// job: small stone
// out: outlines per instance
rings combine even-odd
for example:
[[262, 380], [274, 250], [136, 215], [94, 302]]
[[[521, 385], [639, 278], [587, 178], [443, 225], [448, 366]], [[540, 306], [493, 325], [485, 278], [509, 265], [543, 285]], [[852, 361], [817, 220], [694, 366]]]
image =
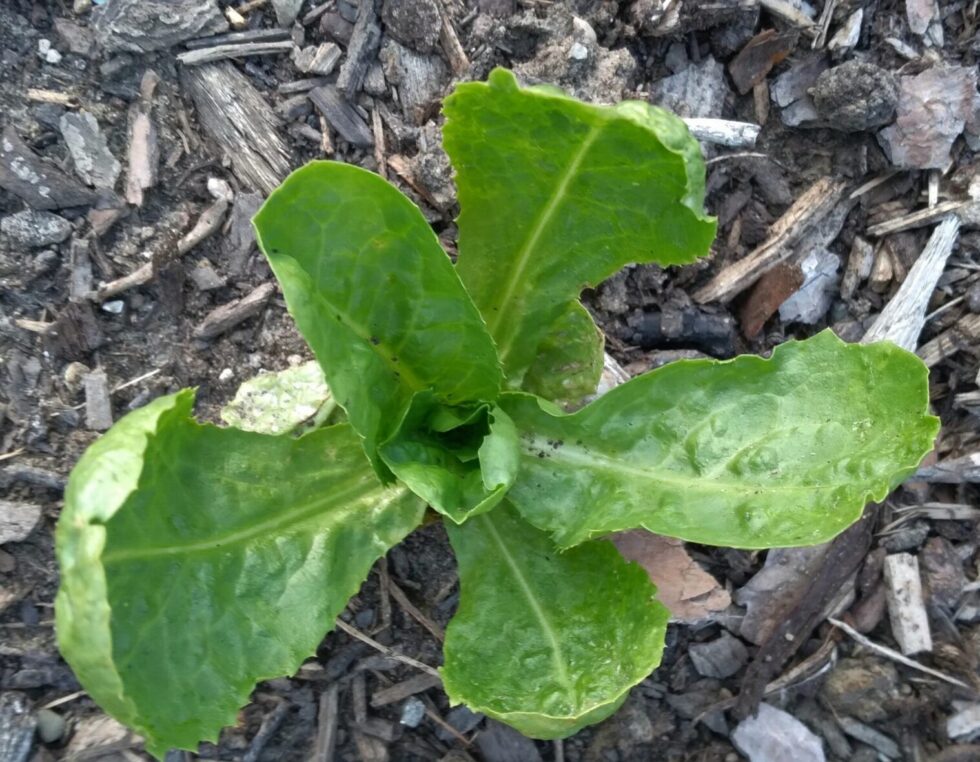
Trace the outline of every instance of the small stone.
[[49, 709], [42, 708], [36, 713], [37, 725], [37, 732], [38, 736], [43, 743], [50, 744], [60, 740], [64, 734], [66, 723], [65, 719], [59, 714]]
[[948, 613], [954, 613], [968, 581], [963, 569], [963, 565], [955, 547], [944, 537], [933, 537], [927, 541], [920, 555], [920, 561], [926, 595], [930, 603]]
[[825, 755], [820, 738], [808, 729], [804, 724], [788, 713], [764, 703], [761, 703], [757, 714], [742, 721], [732, 732], [731, 739], [736, 748], [746, 756], [750, 762], [784, 762], [789, 759], [795, 762], [825, 762]]
[[66, 113], [61, 117], [60, 128], [74, 163], [76, 173], [83, 181], [92, 186], [109, 189], [113, 188], [121, 171], [121, 164], [112, 154], [94, 116], [84, 110], [76, 113]]
[[494, 720], [488, 720], [484, 729], [477, 737], [476, 742], [485, 762], [541, 762], [541, 757], [533, 741], [512, 728]]
[[26, 539], [38, 523], [42, 514], [40, 506], [31, 503], [0, 500], [0, 545], [10, 542], [20, 542]]
[[0, 222], [0, 232], [16, 245], [32, 248], [37, 248], [62, 242], [68, 238], [72, 231], [72, 226], [67, 220], [55, 214], [45, 211], [26, 210], [4, 217]]
[[[467, 734], [476, 728], [485, 718], [484, 714], [474, 712], [464, 705], [460, 705], [450, 710], [446, 716], [447, 723], [457, 731], [462, 734]], [[454, 741], [454, 737], [446, 728], [439, 727], [436, 732], [438, 737], [444, 742], [451, 743]]]
[[[207, 189], [210, 195], [216, 200], [224, 200], [230, 203], [234, 202], [234, 193], [230, 185], [226, 180], [216, 177], [209, 177], [207, 181]], [[152, 227], [146, 227], [141, 232], [141, 237], [145, 240], [153, 236], [155, 232]]]
[[688, 654], [696, 671], [701, 675], [706, 677], [723, 679], [735, 674], [745, 665], [748, 659], [748, 653], [744, 644], [726, 631], [721, 636], [715, 640], [702, 643], [696, 643], [689, 646]]
[[188, 273], [189, 276], [199, 290], [204, 291], [214, 290], [225, 285], [226, 279], [219, 275], [208, 260], [203, 259], [190, 267]]
[[821, 73], [812, 91], [812, 98], [818, 113], [830, 128], [846, 132], [858, 132], [872, 129], [890, 123], [894, 117], [899, 97], [899, 88], [895, 77], [892, 73], [873, 64], [852, 60]]
[[118, 315], [123, 312], [125, 305], [124, 300], [114, 300], [106, 302], [101, 305], [102, 310], [108, 313]]
[[405, 726], [411, 728], [416, 728], [421, 722], [425, 715], [426, 708], [425, 705], [419, 698], [412, 696], [406, 700], [402, 707], [400, 719], [400, 723]]
[[699, 63], [691, 63], [684, 70], [658, 81], [651, 86], [650, 97], [653, 103], [686, 117], [720, 117], [724, 112], [724, 105], [731, 92], [725, 79], [724, 66], [709, 55]]
[[38, 39], [38, 54], [41, 59], [52, 64], [57, 64], [62, 60], [62, 56], [57, 50], [52, 47], [51, 41], [45, 38]]
[[224, 368], [220, 373], [218, 377], [219, 382], [226, 383], [231, 380], [234, 376], [233, 371], [229, 368]]
[[891, 715], [891, 705], [898, 697], [898, 675], [894, 665], [869, 657], [862, 659], [843, 659], [829, 674], [821, 690], [821, 699], [835, 715], [849, 715], [868, 723], [880, 721]]
[[974, 703], [968, 705], [955, 714], [948, 718], [946, 726], [948, 735], [952, 738], [971, 738], [976, 736], [980, 731], [980, 703]]
[[587, 47], [581, 43], [575, 42], [569, 47], [569, 59], [577, 61], [586, 61], [589, 57], [589, 51]]

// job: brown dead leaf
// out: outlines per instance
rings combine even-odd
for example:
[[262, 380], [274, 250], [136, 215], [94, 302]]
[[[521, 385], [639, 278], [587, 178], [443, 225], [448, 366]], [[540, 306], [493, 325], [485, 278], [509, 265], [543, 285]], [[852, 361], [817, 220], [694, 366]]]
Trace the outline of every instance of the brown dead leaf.
[[698, 565], [687, 552], [681, 540], [660, 536], [644, 530], [633, 530], [614, 534], [610, 539], [626, 559], [637, 563], [645, 569], [658, 590], [658, 599], [670, 610], [673, 620], [687, 624], [699, 623], [712, 618], [714, 614], [727, 608], [731, 602], [730, 595], [715, 578]]

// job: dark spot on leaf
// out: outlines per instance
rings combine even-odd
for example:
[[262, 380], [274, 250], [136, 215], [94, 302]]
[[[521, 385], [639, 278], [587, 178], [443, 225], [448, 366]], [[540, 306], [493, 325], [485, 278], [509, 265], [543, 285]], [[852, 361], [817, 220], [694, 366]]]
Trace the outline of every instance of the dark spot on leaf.
[[371, 344], [376, 345], [380, 344], [380, 340], [379, 338], [375, 336], [371, 336], [369, 340], [370, 340]]

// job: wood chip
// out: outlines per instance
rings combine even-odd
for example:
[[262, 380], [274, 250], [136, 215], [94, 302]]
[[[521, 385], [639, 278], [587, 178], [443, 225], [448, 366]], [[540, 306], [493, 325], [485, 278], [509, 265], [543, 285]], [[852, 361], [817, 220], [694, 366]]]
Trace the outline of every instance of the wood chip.
[[957, 217], [950, 214], [936, 229], [897, 292], [878, 316], [861, 341], [867, 343], [887, 339], [909, 351], [915, 351], [921, 331], [925, 323], [927, 306], [957, 239], [960, 223]]
[[52, 164], [45, 161], [30, 149], [10, 125], [4, 129], [0, 143], [0, 187], [19, 197], [34, 209], [47, 210], [93, 204], [96, 200], [95, 194]]
[[740, 94], [744, 95], [751, 91], [753, 87], [764, 79], [774, 66], [786, 59], [797, 43], [798, 33], [794, 31], [780, 33], [770, 28], [760, 33], [750, 40], [730, 62], [728, 68], [733, 81]]
[[130, 106], [128, 117], [128, 165], [125, 186], [125, 193], [127, 202], [136, 206], [143, 206], [144, 192], [154, 187], [157, 183], [160, 155], [157, 126], [152, 118], [153, 95], [160, 80], [157, 74], [149, 68], [143, 75], [140, 90], [140, 98]]
[[313, 89], [309, 94], [310, 99], [328, 122], [339, 134], [342, 138], [353, 145], [366, 147], [374, 144], [373, 132], [358, 112], [344, 97], [339, 88], [331, 84]]
[[782, 303], [800, 289], [804, 282], [804, 276], [799, 264], [784, 262], [777, 265], [756, 282], [739, 311], [739, 318], [743, 334], [748, 339], [753, 339], [760, 333], [766, 322], [779, 308]]
[[967, 314], [953, 326], [931, 340], [922, 345], [916, 352], [928, 367], [933, 367], [943, 360], [963, 349], [973, 346], [980, 338], [980, 314]]
[[100, 369], [84, 375], [83, 382], [85, 395], [86, 425], [90, 430], [105, 431], [113, 425], [112, 407], [107, 376], [104, 370]]
[[370, 64], [375, 60], [382, 36], [381, 29], [378, 24], [373, 2], [361, 2], [358, 7], [358, 13], [347, 50], [347, 59], [341, 67], [336, 86], [349, 97], [356, 95], [360, 90]]
[[201, 126], [214, 140], [231, 162], [235, 174], [247, 188], [271, 193], [287, 175], [292, 165], [290, 152], [279, 131], [280, 121], [273, 110], [244, 74], [229, 62], [217, 62], [181, 69], [181, 86], [195, 104]]
[[795, 252], [794, 244], [812, 228], [820, 224], [842, 199], [846, 186], [845, 182], [827, 177], [816, 182], [774, 223], [766, 240], [746, 257], [724, 268], [707, 284], [694, 294], [694, 299], [701, 303], [716, 301], [727, 302], [753, 283], [774, 266], [787, 259]]
[[907, 553], [899, 553], [886, 556], [884, 570], [888, 608], [892, 632], [903, 654], [907, 656], [933, 649], [929, 623], [924, 601], [917, 557]]
[[442, 685], [441, 680], [437, 675], [422, 673], [401, 682], [375, 692], [372, 696], [370, 701], [371, 707], [377, 708], [401, 701], [408, 697]]
[[337, 740], [339, 697], [339, 683], [334, 683], [321, 693], [318, 703], [317, 731], [311, 762], [331, 762], [334, 758], [334, 751]]
[[261, 312], [276, 289], [275, 284], [270, 282], [257, 287], [244, 297], [227, 304], [222, 305], [211, 311], [193, 333], [194, 339], [207, 340], [215, 338], [233, 328], [245, 320], [256, 315]]
[[867, 230], [867, 235], [874, 237], [882, 237], [895, 233], [926, 226], [944, 218], [949, 214], [957, 212], [964, 206], [964, 202], [951, 200], [914, 212], [870, 226]]

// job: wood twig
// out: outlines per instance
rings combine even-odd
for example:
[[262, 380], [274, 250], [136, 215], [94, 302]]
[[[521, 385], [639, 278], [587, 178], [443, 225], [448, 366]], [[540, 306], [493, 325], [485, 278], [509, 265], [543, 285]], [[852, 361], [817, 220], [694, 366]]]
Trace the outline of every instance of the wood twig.
[[702, 142], [737, 148], [754, 147], [762, 126], [753, 123], [711, 118], [683, 118], [693, 137]]
[[889, 659], [958, 687], [969, 689], [968, 685], [957, 679], [922, 664], [888, 647], [872, 641], [845, 622], [829, 616], [827, 621], [844, 632], [858, 643], [863, 646]]
[[227, 59], [235, 59], [247, 56], [272, 55], [291, 52], [294, 46], [291, 40], [283, 40], [279, 41], [253, 42], [234, 44], [226, 44], [186, 51], [177, 55], [178, 61], [187, 66], [194, 66]]
[[438, 671], [432, 667], [411, 657], [399, 653], [393, 649], [380, 643], [338, 618], [335, 623], [338, 629], [368, 645], [388, 657], [413, 667], [434, 677], [441, 681]]

